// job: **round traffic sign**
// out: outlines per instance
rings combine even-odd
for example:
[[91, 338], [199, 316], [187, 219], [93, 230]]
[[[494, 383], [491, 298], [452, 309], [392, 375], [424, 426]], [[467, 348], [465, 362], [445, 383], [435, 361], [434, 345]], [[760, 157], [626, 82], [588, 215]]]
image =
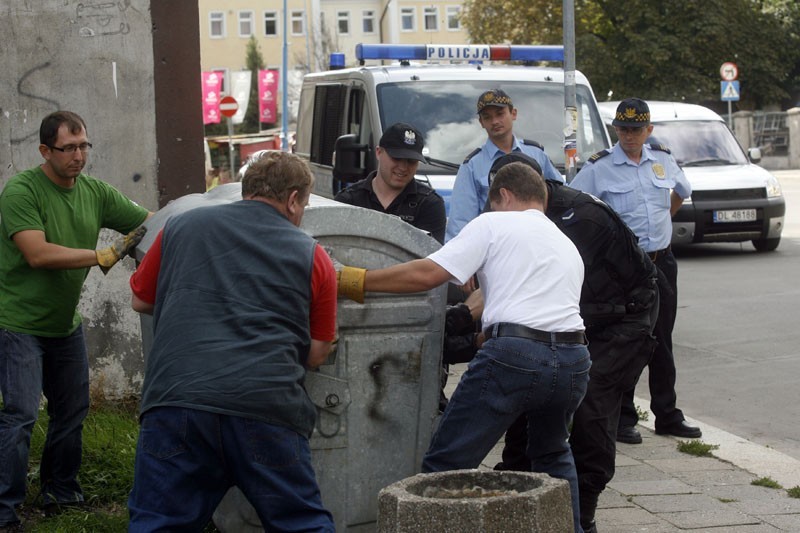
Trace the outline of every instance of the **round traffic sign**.
[[224, 96], [220, 101], [219, 105], [219, 109], [221, 114], [227, 117], [231, 117], [236, 114], [239, 108], [238, 104], [234, 97], [230, 96]]
[[738, 75], [738, 68], [736, 64], [732, 62], [726, 62], [721, 65], [720, 69], [720, 73], [722, 80], [727, 81], [733, 81], [737, 79]]

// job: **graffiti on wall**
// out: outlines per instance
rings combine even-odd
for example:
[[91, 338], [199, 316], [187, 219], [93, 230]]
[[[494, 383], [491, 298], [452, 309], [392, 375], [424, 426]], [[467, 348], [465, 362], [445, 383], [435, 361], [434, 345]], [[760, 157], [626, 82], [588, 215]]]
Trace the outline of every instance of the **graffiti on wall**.
[[116, 2], [79, 3], [76, 8], [76, 20], [78, 27], [78, 34], [82, 37], [92, 37], [129, 34], [130, 26], [126, 18], [126, 12], [130, 5], [130, 0], [121, 0]]

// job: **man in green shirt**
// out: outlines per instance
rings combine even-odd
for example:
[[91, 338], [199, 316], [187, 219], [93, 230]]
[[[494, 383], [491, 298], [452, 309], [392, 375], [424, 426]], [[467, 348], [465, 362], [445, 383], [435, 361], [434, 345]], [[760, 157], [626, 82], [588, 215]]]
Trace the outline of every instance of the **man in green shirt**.
[[[24, 501], [31, 432], [37, 417], [41, 393], [45, 394], [50, 419], [40, 467], [42, 504], [46, 511], [58, 511], [62, 505], [81, 504], [84, 495], [76, 478], [80, 467], [82, 450], [81, 429], [89, 406], [88, 361], [81, 320], [77, 307], [82, 287], [90, 267], [97, 265], [105, 272], [140, 241], [145, 231], [141, 225], [151, 213], [135, 204], [110, 185], [82, 173], [91, 147], [83, 119], [73, 112], [57, 111], [44, 118], [40, 127], [40, 151], [45, 163], [11, 177], [0, 195], [0, 366], [0, 392], [4, 401], [0, 416], [0, 527], [14, 527], [19, 521], [15, 508]], [[100, 228], [109, 228], [126, 234], [107, 248], [95, 250]]]

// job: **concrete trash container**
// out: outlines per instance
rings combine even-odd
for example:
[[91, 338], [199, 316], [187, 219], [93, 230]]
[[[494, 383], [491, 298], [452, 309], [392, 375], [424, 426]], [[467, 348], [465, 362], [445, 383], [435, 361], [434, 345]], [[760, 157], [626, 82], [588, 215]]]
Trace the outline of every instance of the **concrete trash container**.
[[573, 527], [569, 482], [540, 473], [470, 470], [455, 471], [419, 474], [391, 485], [382, 490], [379, 496], [378, 533], [415, 533], [419, 532], [460, 533], [471, 531], [485, 533], [572, 533]]
[[[429, 292], [405, 295], [368, 294], [364, 305], [344, 299], [339, 299], [338, 312], [339, 341], [337, 350], [319, 370], [306, 374], [306, 390], [318, 409], [316, 426], [311, 440], [312, 456], [324, 504], [334, 515], [337, 531], [358, 532], [374, 531], [377, 517], [378, 493], [384, 487], [418, 472], [436, 423], [440, 383], [442, 341], [446, 300], [445, 287], [440, 287]], [[395, 217], [312, 195], [301, 228], [320, 242], [332, 257], [344, 264], [374, 269], [425, 256], [439, 248], [439, 244], [428, 235]], [[241, 200], [240, 182], [216, 187], [207, 193], [188, 195], [171, 202], [147, 221], [148, 232], [137, 250], [137, 258], [141, 259], [169, 217], [192, 208]], [[233, 488], [215, 512], [214, 521], [222, 531], [262, 531], [257, 516], [238, 488]], [[142, 316], [142, 333], [145, 358], [152, 343], [152, 322], [149, 316]]]

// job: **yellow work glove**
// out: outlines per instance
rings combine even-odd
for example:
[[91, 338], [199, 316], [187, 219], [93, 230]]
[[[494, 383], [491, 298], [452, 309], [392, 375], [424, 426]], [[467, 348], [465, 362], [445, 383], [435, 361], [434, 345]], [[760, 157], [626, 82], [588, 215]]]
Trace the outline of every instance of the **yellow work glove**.
[[147, 227], [141, 226], [140, 227], [124, 236], [115, 240], [110, 247], [102, 249], [96, 250], [96, 257], [101, 270], [105, 274], [123, 257], [138, 245], [147, 231]]
[[359, 303], [364, 303], [364, 289], [365, 277], [367, 270], [362, 268], [344, 266], [341, 270], [337, 272], [338, 295], [346, 297]]

